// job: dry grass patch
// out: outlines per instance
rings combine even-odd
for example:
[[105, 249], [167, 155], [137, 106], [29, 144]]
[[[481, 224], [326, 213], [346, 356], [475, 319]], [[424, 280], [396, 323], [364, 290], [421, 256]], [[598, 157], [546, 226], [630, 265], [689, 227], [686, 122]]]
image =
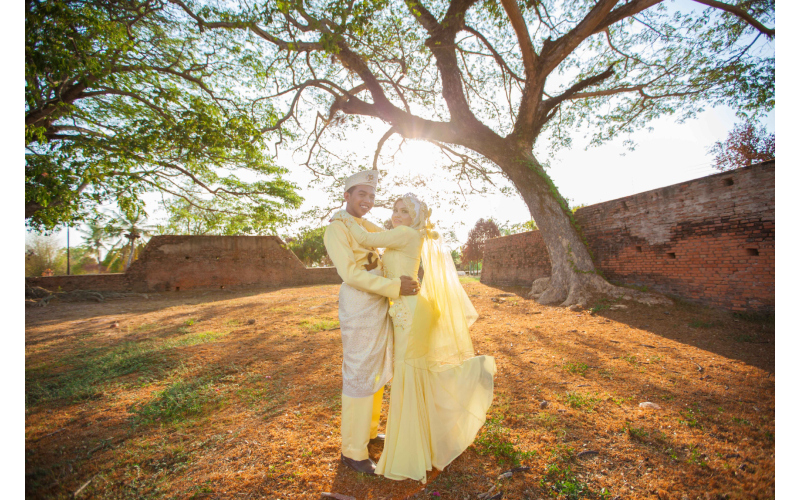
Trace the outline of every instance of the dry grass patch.
[[[323, 490], [365, 498], [473, 498], [493, 487], [505, 498], [694, 498], [700, 490], [710, 498], [769, 498], [774, 497], [774, 323], [769, 316], [730, 314], [679, 302], [674, 308], [650, 307], [620, 301], [627, 309], [611, 310], [604, 302], [583, 313], [542, 306], [524, 298], [523, 290], [491, 288], [467, 277], [463, 282], [481, 316], [472, 330], [476, 351], [495, 356], [498, 367], [494, 403], [475, 443], [443, 472], [432, 472], [426, 485], [359, 476], [339, 463], [340, 435], [341, 340], [336, 316], [338, 286], [210, 292], [172, 292], [103, 303], [65, 303], [26, 310], [26, 495], [31, 498], [70, 498], [82, 485], [81, 498], [317, 498]], [[501, 479], [499, 475], [515, 467], [531, 467]], [[490, 300], [503, 292], [517, 295], [498, 302]], [[659, 404], [659, 410], [640, 408], [641, 401]], [[370, 446], [373, 459], [380, 455], [381, 446]]]

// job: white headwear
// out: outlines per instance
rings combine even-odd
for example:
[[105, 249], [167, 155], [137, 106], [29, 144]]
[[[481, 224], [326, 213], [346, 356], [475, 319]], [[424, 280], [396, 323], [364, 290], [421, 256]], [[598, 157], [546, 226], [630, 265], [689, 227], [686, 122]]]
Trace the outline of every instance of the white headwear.
[[352, 175], [346, 179], [344, 189], [345, 192], [351, 188], [358, 185], [368, 185], [377, 188], [379, 174], [379, 170], [364, 170]]
[[412, 218], [411, 228], [419, 230], [426, 229], [428, 237], [435, 239], [439, 236], [437, 232], [431, 230], [433, 227], [429, 219], [432, 212], [424, 201], [420, 200], [414, 193], [406, 193], [401, 199], [409, 211]]

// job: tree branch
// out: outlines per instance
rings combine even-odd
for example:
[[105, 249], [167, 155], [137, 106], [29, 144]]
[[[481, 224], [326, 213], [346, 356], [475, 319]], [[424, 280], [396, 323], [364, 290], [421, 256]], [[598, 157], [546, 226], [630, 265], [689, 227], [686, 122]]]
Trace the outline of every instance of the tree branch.
[[[560, 95], [543, 101], [540, 105], [540, 110], [538, 114], [541, 116], [547, 114], [556, 106], [565, 100], [569, 99], [577, 93], [586, 88], [597, 84], [614, 75], [613, 65], [602, 73], [585, 79], [573, 85]], [[540, 123], [539, 126], [544, 125], [544, 123]]]
[[634, 0], [619, 7], [608, 13], [594, 29], [591, 34], [595, 34], [604, 30], [608, 27], [628, 17], [635, 15], [644, 10], [663, 1], [664, 0]]
[[743, 9], [739, 7], [714, 0], [694, 0], [695, 2], [728, 12], [742, 19], [760, 32], [766, 35], [769, 39], [773, 39], [775, 35], [775, 28], [768, 28]]
[[[541, 59], [542, 63], [540, 78], [544, 78], [554, 69], [584, 40], [596, 32], [618, 0], [599, 0], [586, 16], [570, 31], [554, 41], [545, 40], [542, 49]], [[656, 2], [661, 0], [640, 0], [644, 2], [651, 1]]]
[[391, 127], [381, 138], [378, 143], [374, 156], [373, 163], [373, 169], [376, 170], [378, 169], [377, 165], [377, 161], [381, 150], [384, 144], [389, 137], [394, 134], [398, 132], [395, 127]]
[[473, 28], [465, 25], [464, 30], [476, 36], [490, 51], [492, 55], [500, 67], [509, 73], [516, 81], [524, 82], [525, 80], [517, 75], [507, 64], [502, 57], [482, 34]]
[[538, 68], [538, 56], [535, 51], [526, 23], [523, 17], [516, 0], [501, 0], [501, 3], [515, 32], [522, 55], [523, 63], [525, 69], [526, 81], [531, 82]]

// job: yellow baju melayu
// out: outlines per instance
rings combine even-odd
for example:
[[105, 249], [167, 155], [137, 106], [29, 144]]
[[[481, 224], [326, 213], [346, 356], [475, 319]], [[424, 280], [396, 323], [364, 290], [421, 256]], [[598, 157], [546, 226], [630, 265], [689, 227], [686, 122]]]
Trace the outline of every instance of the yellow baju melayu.
[[[470, 445], [484, 422], [493, 397], [493, 378], [497, 368], [491, 356], [475, 356], [467, 328], [477, 319], [477, 314], [461, 286], [451, 259], [439, 240], [429, 238], [431, 231], [404, 226], [378, 233], [369, 233], [359, 226], [353, 217], [341, 210], [333, 218], [346, 224], [355, 240], [361, 244], [386, 248], [383, 258], [385, 276], [393, 279], [402, 275], [415, 276], [422, 260], [425, 273], [418, 296], [402, 296], [392, 301], [389, 310], [394, 325], [394, 369], [384, 448], [375, 472], [393, 480], [411, 479], [426, 482], [427, 473], [434, 467], [441, 471]], [[424, 225], [426, 216], [416, 215], [416, 226]]]
[[[376, 436], [384, 385], [391, 379], [393, 358], [392, 325], [388, 316], [389, 298], [398, 298], [400, 290], [400, 278], [392, 279], [384, 277], [382, 264], [375, 248], [363, 245], [354, 240], [349, 229], [341, 221], [334, 221], [326, 228], [324, 239], [326, 249], [343, 281], [339, 295], [339, 315], [343, 349], [342, 375], [343, 379], [341, 429], [343, 455], [356, 461], [368, 459], [367, 446], [369, 439]], [[352, 224], [367, 231], [381, 231], [379, 227], [365, 220], [351, 216]]]

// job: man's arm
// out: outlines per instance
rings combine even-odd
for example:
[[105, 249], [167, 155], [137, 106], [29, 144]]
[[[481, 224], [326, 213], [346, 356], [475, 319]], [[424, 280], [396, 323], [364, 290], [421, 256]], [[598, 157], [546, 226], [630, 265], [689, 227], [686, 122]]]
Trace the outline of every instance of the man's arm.
[[399, 297], [401, 290], [401, 278], [391, 279], [372, 274], [356, 266], [355, 258], [347, 236], [347, 229], [341, 222], [335, 221], [326, 228], [324, 236], [324, 243], [329, 256], [343, 281], [349, 285], [359, 290], [380, 295], [394, 299]]

